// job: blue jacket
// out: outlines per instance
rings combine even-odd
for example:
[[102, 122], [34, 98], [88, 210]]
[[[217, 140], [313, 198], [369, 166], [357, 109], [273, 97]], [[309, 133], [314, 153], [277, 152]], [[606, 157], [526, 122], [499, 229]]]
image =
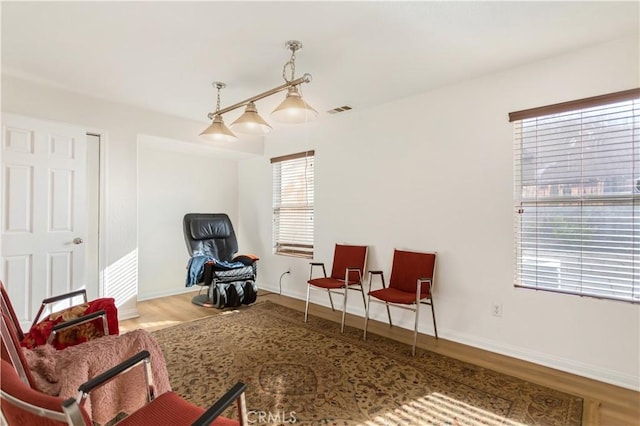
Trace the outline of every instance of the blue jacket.
[[204, 269], [204, 264], [209, 261], [214, 261], [216, 270], [226, 270], [240, 268], [246, 266], [240, 261], [235, 262], [221, 261], [206, 255], [195, 255], [189, 259], [187, 267], [188, 272], [185, 284], [187, 288], [203, 281]]
[[191, 257], [189, 261], [187, 267], [187, 271], [188, 269], [185, 285], [189, 287], [199, 283], [203, 280], [204, 269], [204, 265], [207, 261], [216, 260], [210, 256], [200, 255], [196, 255]]

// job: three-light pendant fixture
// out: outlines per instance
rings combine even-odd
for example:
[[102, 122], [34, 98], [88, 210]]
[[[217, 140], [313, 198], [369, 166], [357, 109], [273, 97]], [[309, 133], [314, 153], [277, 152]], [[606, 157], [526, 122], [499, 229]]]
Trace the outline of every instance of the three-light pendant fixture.
[[[237, 139], [233, 131], [254, 135], [263, 135], [269, 132], [272, 128], [258, 113], [255, 102], [259, 100], [280, 92], [287, 90], [286, 96], [280, 105], [273, 110], [271, 116], [275, 121], [291, 124], [308, 122], [318, 117], [318, 112], [303, 99], [300, 86], [303, 83], [308, 83], [312, 80], [311, 75], [307, 73], [296, 80], [295, 75], [295, 53], [302, 48], [302, 42], [293, 40], [285, 42], [285, 47], [292, 52], [289, 61], [284, 64], [282, 75], [286, 83], [272, 89], [222, 109], [220, 107], [220, 92], [226, 85], [221, 82], [214, 82], [213, 86], [217, 89], [216, 111], [207, 115], [213, 122], [200, 135], [208, 139], [218, 141], [231, 141]], [[247, 107], [244, 113], [230, 125], [231, 131], [224, 123], [222, 115], [243, 106]], [[287, 76], [287, 68], [291, 73]]]

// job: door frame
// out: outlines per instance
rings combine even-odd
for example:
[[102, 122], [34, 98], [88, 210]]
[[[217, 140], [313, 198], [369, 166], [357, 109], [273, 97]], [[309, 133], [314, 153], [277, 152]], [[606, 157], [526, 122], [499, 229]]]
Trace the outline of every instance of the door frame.
[[99, 173], [98, 177], [99, 183], [98, 212], [98, 278], [98, 297], [105, 297], [104, 275], [107, 262], [107, 225], [108, 221], [106, 196], [107, 184], [107, 164], [108, 166], [107, 155], [108, 133], [103, 129], [89, 128], [85, 128], [85, 134], [97, 137], [99, 146], [98, 153]]

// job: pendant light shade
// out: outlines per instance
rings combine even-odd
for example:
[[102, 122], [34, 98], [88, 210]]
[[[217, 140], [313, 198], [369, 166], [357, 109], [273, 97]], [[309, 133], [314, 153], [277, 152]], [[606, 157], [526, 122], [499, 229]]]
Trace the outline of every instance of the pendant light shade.
[[292, 86], [288, 88], [285, 100], [273, 111], [271, 115], [276, 121], [292, 124], [302, 123], [314, 120], [318, 116], [318, 112], [303, 99], [299, 91], [297, 86]]
[[233, 141], [237, 139], [236, 135], [230, 131], [224, 123], [221, 115], [216, 114], [213, 121], [211, 125], [203, 131], [200, 135], [210, 140], [215, 141]]
[[235, 131], [241, 133], [257, 135], [264, 135], [273, 129], [258, 113], [254, 102], [249, 102], [246, 107], [245, 112], [229, 126]]

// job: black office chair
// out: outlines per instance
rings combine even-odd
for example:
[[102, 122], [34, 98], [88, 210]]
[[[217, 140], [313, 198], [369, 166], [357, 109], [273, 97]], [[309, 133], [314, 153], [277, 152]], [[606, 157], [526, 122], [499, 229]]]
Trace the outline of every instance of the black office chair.
[[198, 285], [208, 287], [207, 294], [199, 294], [192, 299], [193, 303], [201, 306], [221, 308], [253, 303], [257, 297], [257, 286], [255, 281], [257, 276], [257, 263], [258, 257], [254, 255], [237, 255], [238, 247], [236, 236], [231, 222], [227, 214], [221, 213], [189, 213], [184, 216], [183, 224], [185, 240], [189, 253], [191, 257], [188, 264], [186, 286]]

